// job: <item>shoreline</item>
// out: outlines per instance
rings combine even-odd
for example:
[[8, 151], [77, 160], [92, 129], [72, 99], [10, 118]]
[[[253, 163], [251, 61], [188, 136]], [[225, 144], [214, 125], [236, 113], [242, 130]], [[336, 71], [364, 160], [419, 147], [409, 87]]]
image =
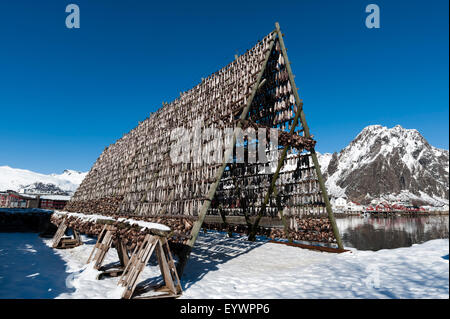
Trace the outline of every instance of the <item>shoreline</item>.
[[334, 212], [334, 216], [337, 218], [343, 218], [351, 216], [362, 216], [366, 215], [372, 217], [394, 217], [403, 216], [418, 217], [425, 216], [423, 217], [430, 216], [448, 216], [450, 211], [439, 211], [417, 212], [403, 212], [399, 211], [393, 212], [372, 211], [370, 212]]

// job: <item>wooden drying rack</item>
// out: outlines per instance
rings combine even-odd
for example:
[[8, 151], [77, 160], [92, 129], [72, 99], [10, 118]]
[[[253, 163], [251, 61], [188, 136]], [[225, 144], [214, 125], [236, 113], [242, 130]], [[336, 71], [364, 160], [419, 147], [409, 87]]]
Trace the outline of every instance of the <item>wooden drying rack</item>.
[[[88, 258], [87, 263], [93, 263], [93, 268], [102, 272], [96, 278], [100, 280], [106, 277], [120, 277], [118, 285], [125, 288], [121, 298], [126, 299], [141, 299], [174, 298], [181, 296], [182, 292], [181, 284], [170, 249], [167, 238], [171, 231], [151, 230], [152, 234], [147, 234], [142, 242], [137, 245], [130, 257], [126, 246], [121, 239], [117, 231], [117, 227], [109, 224], [105, 224]], [[156, 252], [157, 260], [164, 283], [163, 285], [149, 286], [138, 286], [138, 280], [141, 275], [153, 252]], [[67, 229], [67, 223], [65, 218], [60, 224], [53, 240], [53, 248], [72, 248], [82, 244], [78, 231], [74, 230], [75, 239], [67, 239], [62, 237]], [[103, 266], [103, 263], [110, 248], [115, 248], [119, 258], [119, 265]]]
[[82, 242], [79, 234], [77, 230], [73, 229], [72, 230], [73, 235], [72, 238], [64, 237], [65, 234], [68, 229], [67, 223], [65, 218], [60, 224], [53, 238], [52, 248], [63, 249], [73, 248], [82, 245]]

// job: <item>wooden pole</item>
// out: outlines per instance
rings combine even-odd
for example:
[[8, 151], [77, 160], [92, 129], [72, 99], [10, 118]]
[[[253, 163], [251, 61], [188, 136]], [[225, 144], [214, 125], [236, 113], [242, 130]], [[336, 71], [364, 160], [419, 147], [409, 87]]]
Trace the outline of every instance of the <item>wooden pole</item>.
[[[277, 178], [278, 180], [279, 173], [284, 163], [287, 153], [289, 146], [284, 147], [275, 172], [268, 190], [266, 194], [260, 210], [256, 219], [253, 225], [248, 238], [250, 241], [254, 241], [256, 238], [256, 234], [259, 223], [266, 210], [266, 208], [274, 189]], [[303, 103], [298, 97], [298, 93], [295, 84], [291, 83], [294, 94], [296, 99], [297, 111], [294, 117], [293, 122], [290, 129], [289, 134], [293, 134], [298, 123], [299, 118], [300, 114], [300, 110], [302, 110]], [[276, 30], [280, 43], [280, 48], [281, 46], [282, 37], [279, 27], [278, 23], [276, 23]], [[291, 81], [291, 76], [292, 74], [287, 57], [285, 57], [286, 66], [289, 74], [289, 78]], [[285, 51], [282, 51], [283, 55]], [[293, 75], [292, 78], [293, 81]]]
[[[315, 169], [326, 208], [336, 241], [338, 245], [339, 249], [343, 249], [343, 245], [332, 209], [329, 200], [327, 192], [315, 149], [314, 148], [310, 150]], [[304, 130], [304, 136], [309, 138], [310, 136], [309, 128], [306, 122], [305, 115], [301, 106], [300, 108], [301, 101], [298, 94], [293, 74], [287, 54], [286, 48], [284, 42], [280, 28], [279, 24], [280, 23], [276, 22], [275, 26], [283, 56], [284, 56], [289, 77], [296, 103], [299, 107], [298, 111], [297, 109], [296, 119], [299, 114], [300, 116], [300, 120]]]
[[275, 185], [274, 190], [274, 195], [276, 198], [277, 203], [277, 207], [279, 211], [281, 219], [283, 223], [287, 238], [289, 242], [292, 242], [292, 239], [290, 235], [289, 226], [287, 223], [286, 217], [284, 214], [284, 210], [281, 206], [280, 200], [281, 200], [279, 196], [280, 195]]
[[220, 204], [218, 208], [220, 214], [225, 228], [227, 229], [228, 236], [231, 238], [232, 236], [232, 232], [231, 228], [226, 219], [226, 214], [223, 209], [222, 205]]
[[240, 116], [237, 126], [234, 130], [232, 143], [228, 149], [226, 149], [222, 164], [217, 173], [214, 183], [210, 186], [207, 197], [204, 201], [199, 213], [197, 222], [196, 220], [191, 231], [191, 238], [187, 243], [184, 255], [179, 261], [177, 269], [179, 275], [182, 276], [183, 271], [193, 246], [197, 238], [207, 212], [211, 204], [211, 202], [214, 196], [229, 160], [233, 154], [234, 145], [236, 144], [237, 136], [238, 132], [242, 129], [243, 124], [250, 110], [251, 105], [255, 95], [260, 87], [260, 83], [275, 42], [275, 35], [270, 44], [261, 69], [253, 86], [252, 91], [247, 103]]
[[[266, 194], [260, 210], [256, 219], [253, 225], [248, 238], [251, 241], [255, 241], [256, 237], [257, 228], [261, 219], [265, 212], [268, 203], [275, 187], [276, 180], [278, 179], [279, 173], [281, 169], [284, 164], [284, 161], [286, 157], [289, 146], [284, 147], [275, 172], [272, 178], [272, 180], [268, 190]], [[298, 123], [299, 116], [299, 112], [297, 112], [294, 118], [293, 123], [290, 130], [291, 135], [294, 131], [294, 130]], [[298, 105], [298, 109], [301, 109], [302, 105], [301, 100]]]

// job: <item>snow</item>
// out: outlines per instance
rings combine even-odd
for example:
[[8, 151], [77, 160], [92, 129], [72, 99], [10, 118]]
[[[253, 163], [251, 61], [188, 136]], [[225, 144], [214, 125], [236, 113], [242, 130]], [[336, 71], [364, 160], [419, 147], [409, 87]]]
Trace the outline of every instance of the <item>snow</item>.
[[23, 169], [13, 168], [6, 166], [0, 166], [0, 191], [13, 190], [18, 191], [25, 186], [36, 183], [52, 184], [65, 191], [74, 192], [87, 174], [87, 172], [84, 173], [71, 170], [66, 170], [61, 174], [49, 174], [49, 175], [38, 173]]
[[200, 298], [206, 295], [219, 298], [448, 298], [448, 262], [441, 257], [448, 254], [448, 240], [437, 240], [407, 248], [380, 251], [376, 252], [355, 250], [342, 254], [323, 253], [270, 243], [248, 243], [242, 238], [240, 244], [228, 245], [236, 239], [227, 239], [228, 243], [218, 238], [216, 242], [208, 243], [202, 255], [198, 247], [194, 256], [204, 262], [188, 265], [187, 272], [198, 270], [198, 274], [203, 274], [205, 267], [211, 268], [206, 261], [211, 251], [216, 251], [225, 263], [217, 263], [217, 259], [210, 262], [217, 267], [214, 271], [208, 271], [201, 280], [192, 284], [185, 292], [184, 298]]
[[319, 164], [321, 168], [321, 171], [325, 172], [327, 169], [332, 158], [333, 153], [324, 153], [322, 154], [318, 152], [316, 152], [318, 158]]
[[71, 196], [61, 195], [44, 195], [39, 197], [42, 199], [51, 200], [62, 200], [69, 201], [71, 198]]
[[73, 170], [63, 170], [65, 171], [61, 174], [50, 174], [50, 176], [55, 177], [59, 179], [63, 179], [67, 180], [76, 185], [82, 184], [81, 183], [86, 175], [87, 175], [87, 172], [80, 172]]
[[58, 256], [55, 250], [45, 244], [43, 240], [35, 233], [0, 233], [0, 298], [54, 298], [64, 292], [73, 292], [74, 290], [67, 287], [65, 283], [66, 279], [69, 274], [66, 271], [66, 262]]
[[[55, 216], [61, 217], [63, 216], [74, 217], [83, 221], [95, 222], [98, 220], [108, 220], [115, 221], [116, 219], [110, 216], [101, 215], [97, 214], [86, 214], [73, 212], [59, 211], [55, 211]], [[133, 225], [137, 225], [142, 228], [142, 230], [148, 229], [152, 229], [164, 231], [170, 231], [170, 228], [167, 226], [162, 224], [143, 221], [136, 220], [128, 218], [118, 218], [117, 221], [128, 224]]]
[[422, 191], [419, 191], [420, 196], [414, 194], [407, 190], [403, 190], [396, 194], [383, 194], [378, 197], [373, 197], [371, 201], [372, 205], [375, 205], [387, 202], [394, 204], [398, 204], [407, 205], [413, 200], [419, 200], [424, 201], [432, 205], [422, 207], [432, 210], [437, 210], [448, 211], [448, 205], [449, 201], [447, 199], [436, 196], [431, 197], [431, 196]]
[[[405, 248], [374, 251], [360, 251], [351, 248], [350, 252], [339, 254], [313, 251], [260, 240], [251, 243], [241, 236], [229, 238], [223, 233], [209, 232], [200, 234], [182, 278], [183, 298], [407, 298], [449, 298], [449, 239], [439, 239]], [[62, 250], [51, 249], [51, 239], [41, 239], [35, 234], [0, 234], [0, 287], [0, 298], [119, 298], [124, 289], [117, 286], [118, 278], [95, 279], [99, 272], [85, 264], [96, 240], [83, 236], [84, 245], [72, 249]], [[161, 280], [156, 262], [153, 255], [138, 282], [155, 283]], [[117, 253], [111, 249], [106, 256], [104, 265], [118, 262]], [[37, 252], [31, 252], [26, 244], [31, 245]]]
[[116, 219], [112, 218], [114, 217], [97, 214], [86, 214], [73, 212], [59, 211], [54, 211], [54, 216], [58, 217], [62, 217], [66, 216], [69, 217], [73, 217], [80, 220], [88, 222], [97, 222], [97, 220], [109, 220], [113, 221]]
[[149, 222], [142, 221], [131, 219], [123, 218], [119, 218], [118, 221], [121, 222], [127, 223], [131, 225], [137, 225], [140, 227], [142, 227], [142, 230], [149, 229], [155, 229], [165, 231], [170, 231], [170, 228], [167, 226], [162, 224]]

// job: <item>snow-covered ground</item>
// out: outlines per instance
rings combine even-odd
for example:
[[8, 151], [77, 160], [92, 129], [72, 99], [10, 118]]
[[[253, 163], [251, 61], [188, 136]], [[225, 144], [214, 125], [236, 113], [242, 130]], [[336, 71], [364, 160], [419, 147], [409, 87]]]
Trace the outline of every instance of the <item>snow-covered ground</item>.
[[[449, 239], [440, 239], [409, 247], [374, 252], [354, 250], [341, 254], [336, 254], [314, 251], [272, 243], [263, 240], [248, 242], [245, 237], [228, 238], [222, 233], [211, 232], [200, 235], [182, 278], [183, 298], [449, 298]], [[50, 248], [51, 239], [42, 240], [35, 234], [0, 233], [0, 298], [120, 298], [122, 291], [116, 284], [119, 278], [95, 279], [98, 272], [85, 263], [96, 240], [83, 236], [85, 244], [74, 249], [58, 250]], [[150, 284], [160, 281], [158, 266], [152, 257], [140, 280]], [[104, 264], [114, 263], [118, 261], [117, 253], [111, 249], [106, 258]]]

